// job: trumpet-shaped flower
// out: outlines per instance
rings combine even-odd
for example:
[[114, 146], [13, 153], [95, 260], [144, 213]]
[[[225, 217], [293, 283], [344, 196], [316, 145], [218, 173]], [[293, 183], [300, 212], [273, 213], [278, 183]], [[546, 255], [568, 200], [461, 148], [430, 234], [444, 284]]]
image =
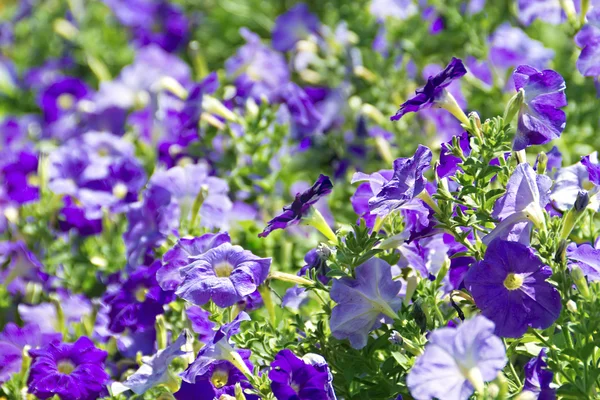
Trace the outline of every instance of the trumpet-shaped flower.
[[530, 392], [539, 400], [556, 400], [556, 393], [554, 389], [549, 386], [552, 382], [554, 373], [546, 367], [548, 366], [545, 360], [546, 356], [546, 349], [541, 349], [537, 357], [532, 358], [525, 366], [525, 381], [523, 389], [523, 392]]

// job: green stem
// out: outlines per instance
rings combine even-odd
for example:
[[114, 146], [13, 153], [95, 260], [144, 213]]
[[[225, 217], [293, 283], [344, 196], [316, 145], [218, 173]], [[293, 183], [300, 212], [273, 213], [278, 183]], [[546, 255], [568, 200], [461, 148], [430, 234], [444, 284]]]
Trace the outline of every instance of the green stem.
[[314, 227], [326, 237], [333, 243], [337, 246], [339, 243], [337, 237], [323, 216], [319, 211], [319, 210], [314, 207], [313, 206], [312, 215], [304, 220], [309, 225]]

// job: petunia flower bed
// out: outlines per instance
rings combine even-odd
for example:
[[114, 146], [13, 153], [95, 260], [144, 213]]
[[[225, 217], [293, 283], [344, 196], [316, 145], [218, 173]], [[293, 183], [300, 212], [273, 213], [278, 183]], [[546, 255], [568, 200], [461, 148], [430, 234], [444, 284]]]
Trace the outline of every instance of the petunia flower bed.
[[0, 4], [0, 399], [356, 400], [591, 399], [600, 398], [600, 190], [599, 133], [600, 2], [593, 0], [426, 0], [290, 1], [96, 0], [8, 0]]

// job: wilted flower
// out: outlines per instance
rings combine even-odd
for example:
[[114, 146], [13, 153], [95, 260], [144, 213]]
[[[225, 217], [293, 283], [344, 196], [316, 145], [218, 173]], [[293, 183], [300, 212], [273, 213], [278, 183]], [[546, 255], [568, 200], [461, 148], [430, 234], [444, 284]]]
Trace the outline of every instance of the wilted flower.
[[533, 393], [538, 400], [552, 400], [556, 399], [556, 393], [554, 389], [550, 387], [554, 374], [548, 367], [544, 359], [546, 358], [546, 349], [541, 349], [537, 357], [532, 358], [525, 366], [525, 381], [523, 391]]
[[352, 347], [358, 349], [363, 348], [367, 343], [369, 333], [380, 326], [382, 319], [388, 321], [397, 317], [396, 312], [401, 306], [403, 300], [397, 296], [403, 283], [392, 279], [390, 265], [380, 258], [372, 258], [356, 268], [355, 273], [356, 279], [346, 277], [334, 280], [330, 294], [332, 300], [337, 303], [331, 313], [330, 325], [333, 336], [339, 339], [349, 338]]
[[189, 264], [180, 269], [183, 281], [176, 291], [176, 295], [196, 305], [202, 305], [211, 300], [219, 307], [229, 307], [256, 291], [259, 285], [265, 281], [268, 275], [271, 263], [271, 258], [260, 258], [239, 246], [233, 246], [229, 243], [224, 243], [219, 246], [209, 250], [201, 255], [189, 258]]
[[27, 384], [29, 392], [41, 399], [47, 399], [56, 395], [65, 400], [92, 400], [98, 398], [105, 389], [105, 385], [110, 378], [104, 369], [104, 362], [107, 356], [107, 352], [97, 349], [89, 338], [82, 336], [74, 343], [68, 343], [54, 342], [42, 348], [29, 351], [32, 361]]
[[476, 305], [482, 310], [482, 314], [491, 320], [496, 324], [496, 334], [503, 337], [519, 337], [525, 333], [529, 327], [536, 329], [546, 329], [555, 322], [561, 312], [561, 300], [560, 295], [556, 288], [546, 281], [552, 274], [551, 268], [543, 263], [537, 255], [529, 247], [517, 242], [510, 242], [497, 239], [490, 244], [486, 251], [484, 259], [472, 265], [465, 278], [465, 285], [472, 295]]
[[518, 116], [518, 126], [513, 146], [514, 151], [522, 150], [532, 145], [544, 144], [559, 137], [564, 129], [566, 122], [566, 114], [559, 108], [567, 105], [567, 100], [564, 92], [566, 87], [564, 80], [561, 75], [552, 70], [539, 71], [532, 67], [525, 65], [521, 65], [515, 71], [513, 75], [516, 91], [524, 89], [525, 97]]
[[425, 351], [417, 360], [407, 377], [407, 385], [413, 397], [418, 400], [428, 400], [436, 398], [440, 400], [467, 400], [476, 389], [480, 393], [484, 388], [484, 382], [493, 380], [506, 364], [507, 360], [503, 343], [494, 333], [494, 323], [482, 316], [477, 316], [464, 322], [456, 328], [439, 328], [431, 333]]

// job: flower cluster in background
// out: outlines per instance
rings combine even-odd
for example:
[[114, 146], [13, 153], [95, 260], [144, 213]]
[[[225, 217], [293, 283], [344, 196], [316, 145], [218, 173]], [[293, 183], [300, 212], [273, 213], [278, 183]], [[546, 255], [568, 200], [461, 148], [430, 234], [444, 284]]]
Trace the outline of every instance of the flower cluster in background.
[[600, 395], [600, 223], [599, 101], [600, 95], [600, 2], [596, 0], [359, 0], [354, 2], [305, 0], [7, 0], [0, 4], [0, 399], [354, 400], [593, 399]]

